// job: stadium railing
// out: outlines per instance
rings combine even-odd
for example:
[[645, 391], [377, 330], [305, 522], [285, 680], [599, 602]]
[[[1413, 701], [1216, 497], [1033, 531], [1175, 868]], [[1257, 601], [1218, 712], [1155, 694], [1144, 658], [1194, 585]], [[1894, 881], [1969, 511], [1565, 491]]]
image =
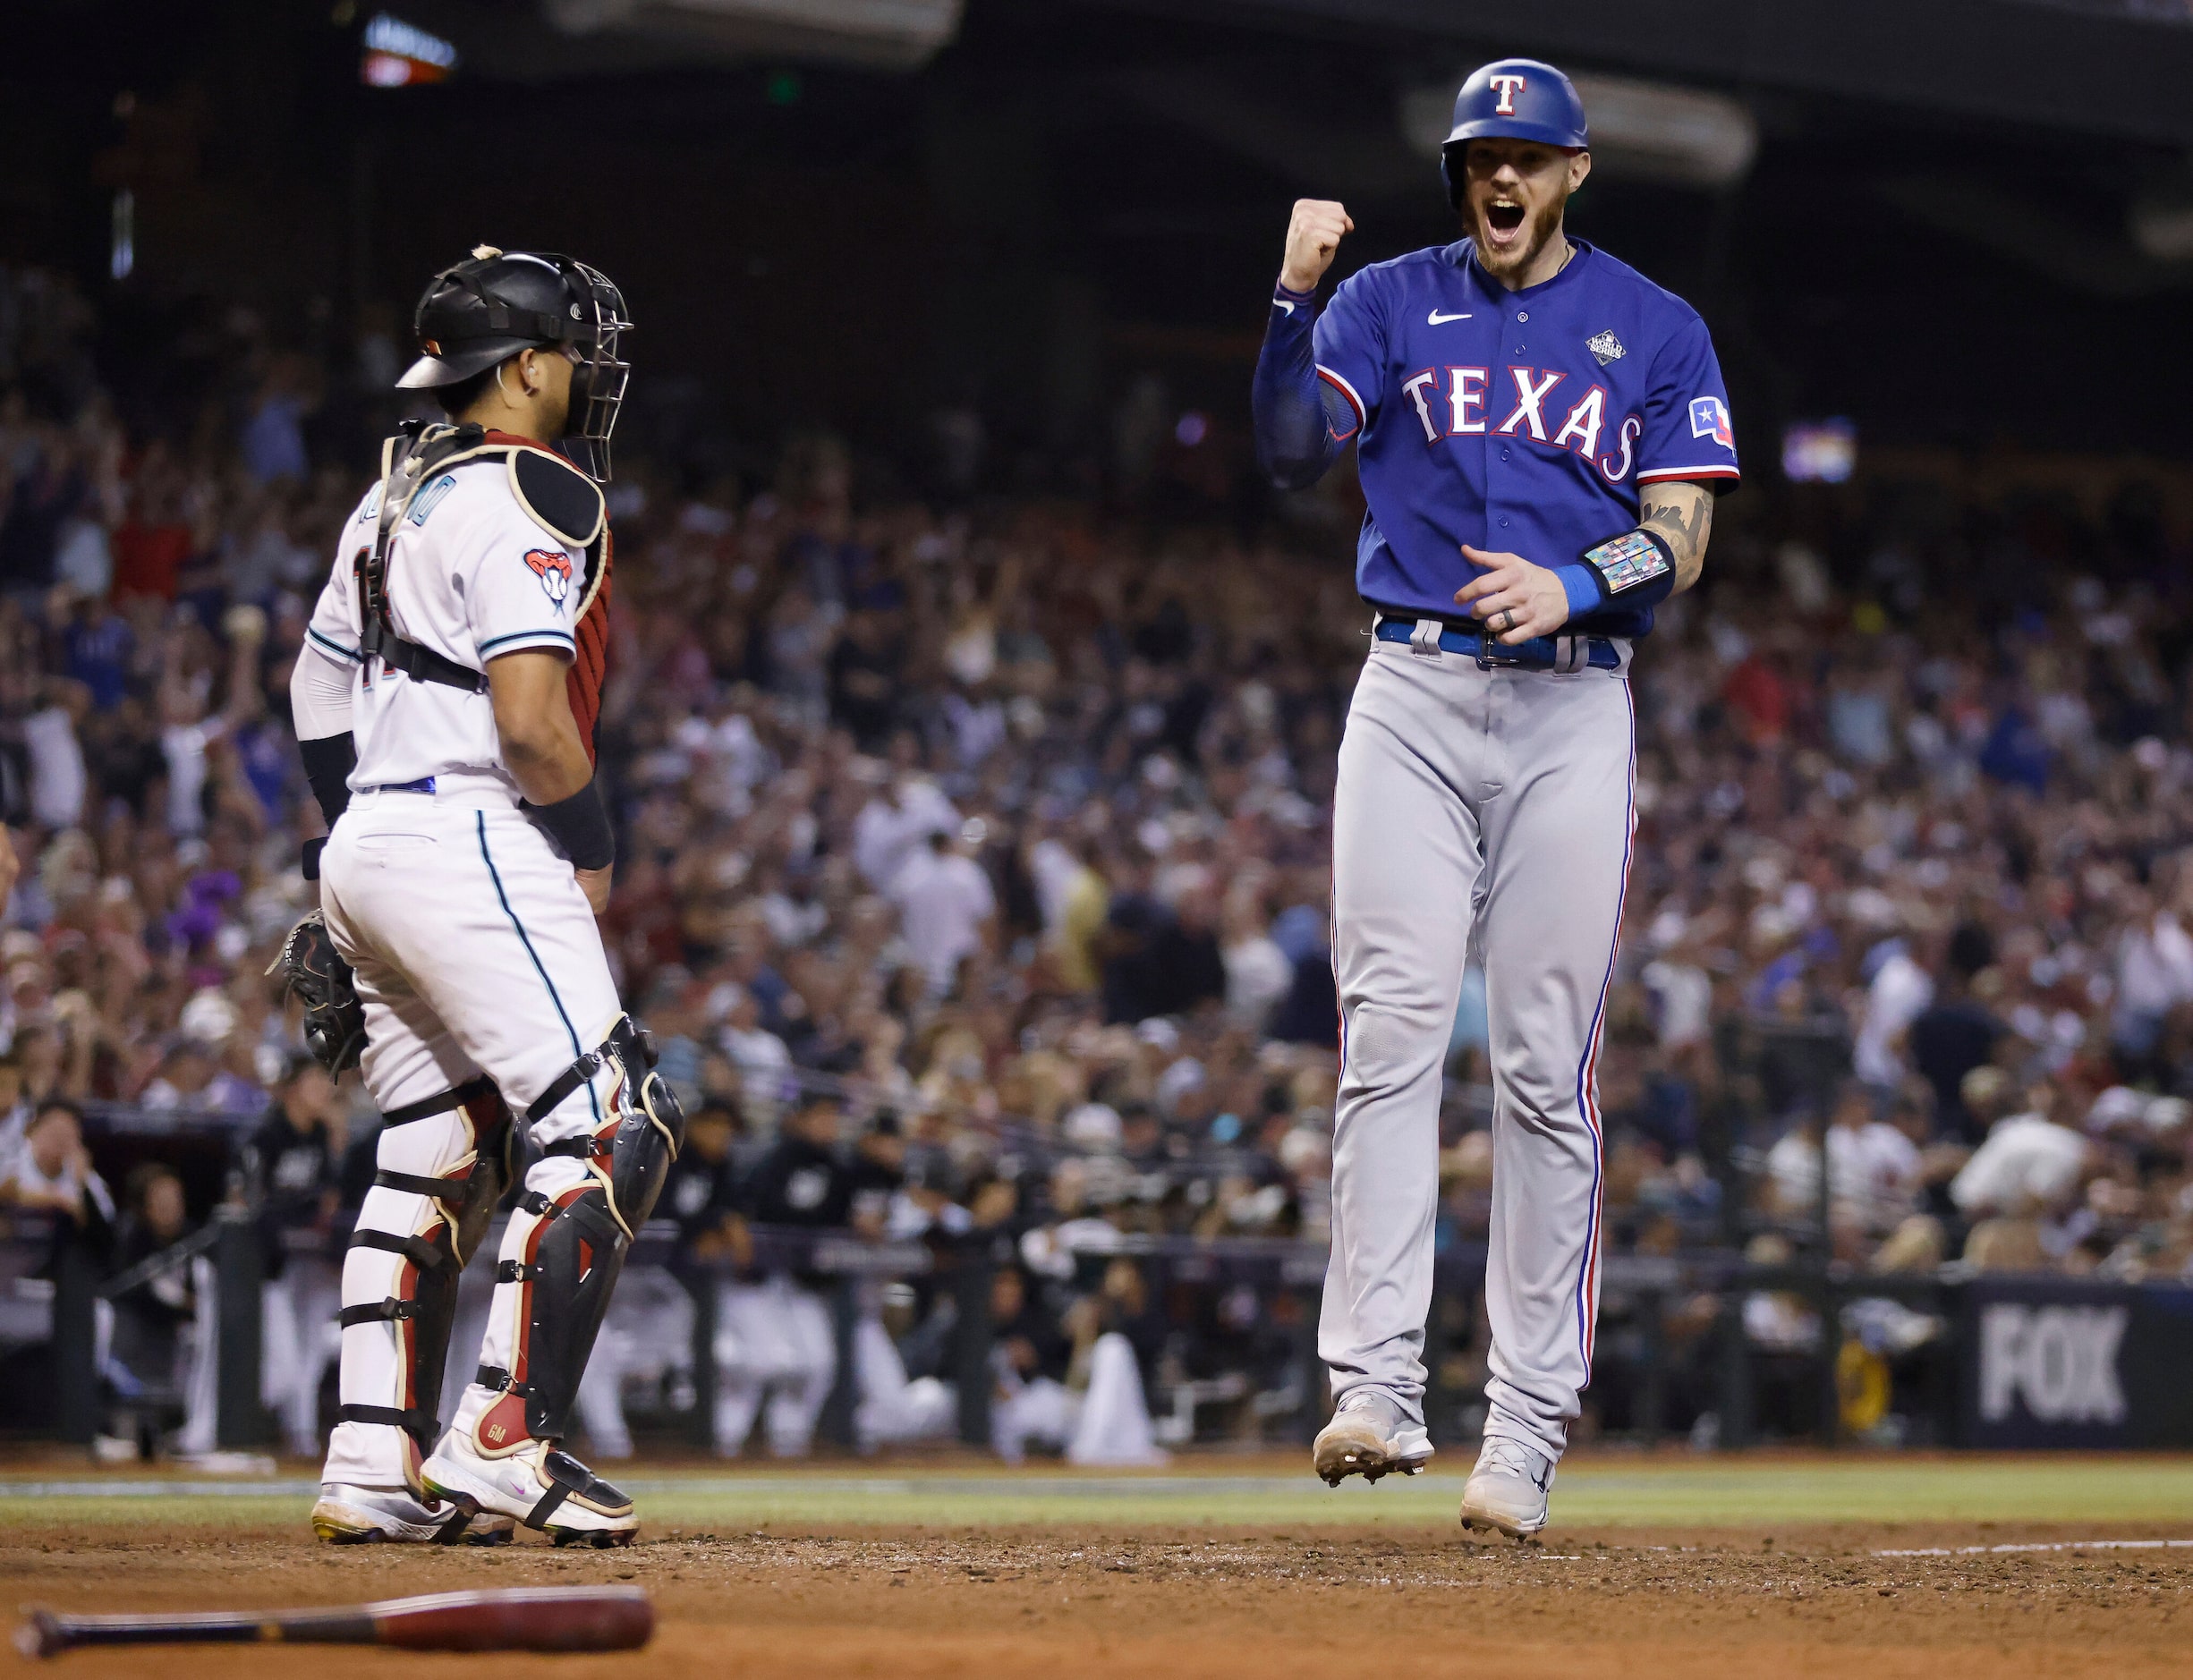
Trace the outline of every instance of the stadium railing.
[[[1706, 1247], [1669, 1255], [1611, 1252], [1602, 1263], [1601, 1391], [1624, 1385], [1622, 1433], [1650, 1445], [1709, 1401], [1713, 1427], [1693, 1440], [1735, 1448], [1769, 1438], [1881, 1439], [1878, 1389], [1891, 1379], [1917, 1439], [1941, 1444], [2027, 1439], [2095, 1446], [2193, 1441], [2193, 1400], [2172, 1412], [2167, 1395], [2193, 1396], [2193, 1372], [2144, 1345], [2150, 1336], [2193, 1353], [2193, 1290], [2152, 1285], [2129, 1296], [2125, 1286], [2059, 1277], [1982, 1277], [1958, 1265], [1889, 1277], [1822, 1260], [1826, 1248], [1801, 1220], [1782, 1225], [1798, 1242], [1789, 1264], [1758, 1267], [1732, 1249]], [[956, 1316], [947, 1373], [958, 1383], [960, 1438], [978, 1447], [989, 1439], [990, 1277], [1002, 1257], [986, 1242], [874, 1242], [853, 1232], [755, 1228], [753, 1268], [825, 1279], [838, 1328], [840, 1380], [822, 1419], [824, 1439], [852, 1441], [852, 1335], [878, 1280], [925, 1278], [928, 1291], [949, 1291]], [[1155, 1294], [1250, 1288], [1269, 1302], [1288, 1296], [1290, 1345], [1282, 1379], [1262, 1370], [1256, 1422], [1305, 1439], [1322, 1417], [1315, 1329], [1326, 1248], [1295, 1237], [1169, 1236], [1116, 1232], [1079, 1258], [1135, 1260]], [[57, 1241], [50, 1217], [0, 1217], [0, 1357], [43, 1343], [51, 1362], [54, 1433], [88, 1442], [101, 1410], [94, 1325], [99, 1304], [138, 1279], [105, 1276], [81, 1244]], [[271, 1434], [259, 1403], [260, 1232], [233, 1193], [194, 1235], [136, 1268], [153, 1271], [208, 1255], [217, 1291], [219, 1446], [261, 1446]], [[669, 1266], [695, 1298], [693, 1444], [706, 1445], [714, 1375], [714, 1279], [727, 1267], [681, 1253], [675, 1225], [659, 1220], [642, 1230], [633, 1264]], [[94, 1132], [210, 1153], [234, 1143], [246, 1118], [101, 1105], [89, 1116]], [[1437, 1340], [1427, 1356], [1427, 1411], [1436, 1434], [1466, 1434], [1471, 1404]], [[1483, 1285], [1484, 1245], [1452, 1241], [1438, 1255], [1434, 1285], [1442, 1302], [1475, 1303]], [[1750, 1332], [1747, 1311], [1756, 1298], [1777, 1298], [1810, 1319], [1808, 1338], [1778, 1344]], [[2131, 1347], [2128, 1378], [2087, 1379], [2086, 1395], [2071, 1396], [2057, 1367], [2085, 1358], [2114, 1334], [2113, 1351]], [[1136, 1181], [1221, 1171], [1243, 1156], [1229, 1150], [1124, 1175], [1135, 1199], [1158, 1199], [1163, 1186]], [[1928, 1323], [1922, 1339], [1885, 1353], [1868, 1344], [1866, 1323], [1881, 1317], [1888, 1302]], [[1048, 1167], [1068, 1152], [1051, 1139], [1008, 1126], [993, 1141], [1028, 1166]], [[1711, 1330], [1694, 1334], [1699, 1301], [1712, 1303]], [[1694, 1331], [1679, 1349], [1670, 1332], [1679, 1319]], [[1208, 1385], [1238, 1399], [1242, 1385]]]

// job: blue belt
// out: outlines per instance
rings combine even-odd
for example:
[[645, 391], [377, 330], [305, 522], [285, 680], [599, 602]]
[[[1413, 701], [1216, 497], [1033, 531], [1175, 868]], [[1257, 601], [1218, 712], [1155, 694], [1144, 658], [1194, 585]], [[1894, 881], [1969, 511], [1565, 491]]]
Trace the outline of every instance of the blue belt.
[[[1476, 659], [1483, 666], [1508, 666], [1543, 670], [1577, 670], [1586, 667], [1619, 672], [1622, 666], [1621, 650], [1607, 638], [1537, 637], [1510, 647], [1474, 631], [1457, 628], [1443, 623], [1436, 641], [1441, 650]], [[1379, 641], [1412, 645], [1418, 631], [1415, 621], [1381, 615], [1373, 632]], [[1585, 657], [1578, 661], [1573, 649], [1581, 641]]]
[[423, 794], [431, 794], [436, 792], [437, 783], [435, 776], [429, 776], [411, 782], [391, 785], [378, 785], [361, 791], [367, 792], [388, 792]]

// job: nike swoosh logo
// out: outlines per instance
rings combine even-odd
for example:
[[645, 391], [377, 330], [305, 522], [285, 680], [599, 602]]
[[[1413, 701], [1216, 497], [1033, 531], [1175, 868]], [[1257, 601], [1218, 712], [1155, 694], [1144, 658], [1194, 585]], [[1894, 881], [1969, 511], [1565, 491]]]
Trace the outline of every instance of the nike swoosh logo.
[[1295, 306], [1291, 301], [1277, 299], [1273, 299], [1274, 307], [1280, 309], [1290, 315], [1294, 312]]
[[1471, 318], [1471, 312], [1462, 312], [1444, 314], [1435, 310], [1431, 311], [1427, 318], [1429, 325], [1435, 326], [1462, 319]]

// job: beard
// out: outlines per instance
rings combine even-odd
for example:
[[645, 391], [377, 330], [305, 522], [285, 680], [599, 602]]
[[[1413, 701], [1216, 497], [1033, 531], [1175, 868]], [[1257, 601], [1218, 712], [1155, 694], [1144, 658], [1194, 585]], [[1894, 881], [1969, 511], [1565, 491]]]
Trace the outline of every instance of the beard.
[[1473, 205], [1471, 216], [1477, 261], [1491, 274], [1502, 278], [1527, 272], [1560, 227], [1567, 197], [1563, 195], [1530, 214], [1520, 236], [1503, 247], [1495, 247], [1490, 242], [1486, 208]]

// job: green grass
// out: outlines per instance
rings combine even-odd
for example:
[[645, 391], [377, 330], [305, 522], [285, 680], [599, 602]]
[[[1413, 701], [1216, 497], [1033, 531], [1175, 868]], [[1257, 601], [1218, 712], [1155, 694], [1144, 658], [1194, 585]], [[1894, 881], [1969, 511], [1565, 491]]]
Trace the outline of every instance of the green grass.
[[[1314, 1523], [1434, 1527], [1452, 1522], [1459, 1498], [1461, 1466], [1413, 1480], [1390, 1478], [1373, 1489], [1356, 1480], [1329, 1492], [1306, 1475], [1228, 1475], [1207, 1461], [1170, 1474], [1145, 1476], [880, 1470], [799, 1473], [769, 1471], [619, 1476], [639, 1499], [650, 1530], [745, 1531], [767, 1524], [963, 1528], [1022, 1524], [1126, 1528], [1192, 1524], [1271, 1529]], [[1769, 1528], [1822, 1523], [2182, 1523], [2193, 1536], [2193, 1455], [2182, 1457], [1783, 1460], [1588, 1458], [1564, 1468], [1556, 1489], [1556, 1514], [1565, 1526]], [[302, 1523], [310, 1494], [294, 1481], [260, 1491], [242, 1482], [217, 1494], [189, 1481], [157, 1498], [117, 1496], [89, 1476], [30, 1488], [26, 1480], [0, 1481], [0, 1536], [9, 1528], [147, 1527], [148, 1522], [249, 1525]]]

